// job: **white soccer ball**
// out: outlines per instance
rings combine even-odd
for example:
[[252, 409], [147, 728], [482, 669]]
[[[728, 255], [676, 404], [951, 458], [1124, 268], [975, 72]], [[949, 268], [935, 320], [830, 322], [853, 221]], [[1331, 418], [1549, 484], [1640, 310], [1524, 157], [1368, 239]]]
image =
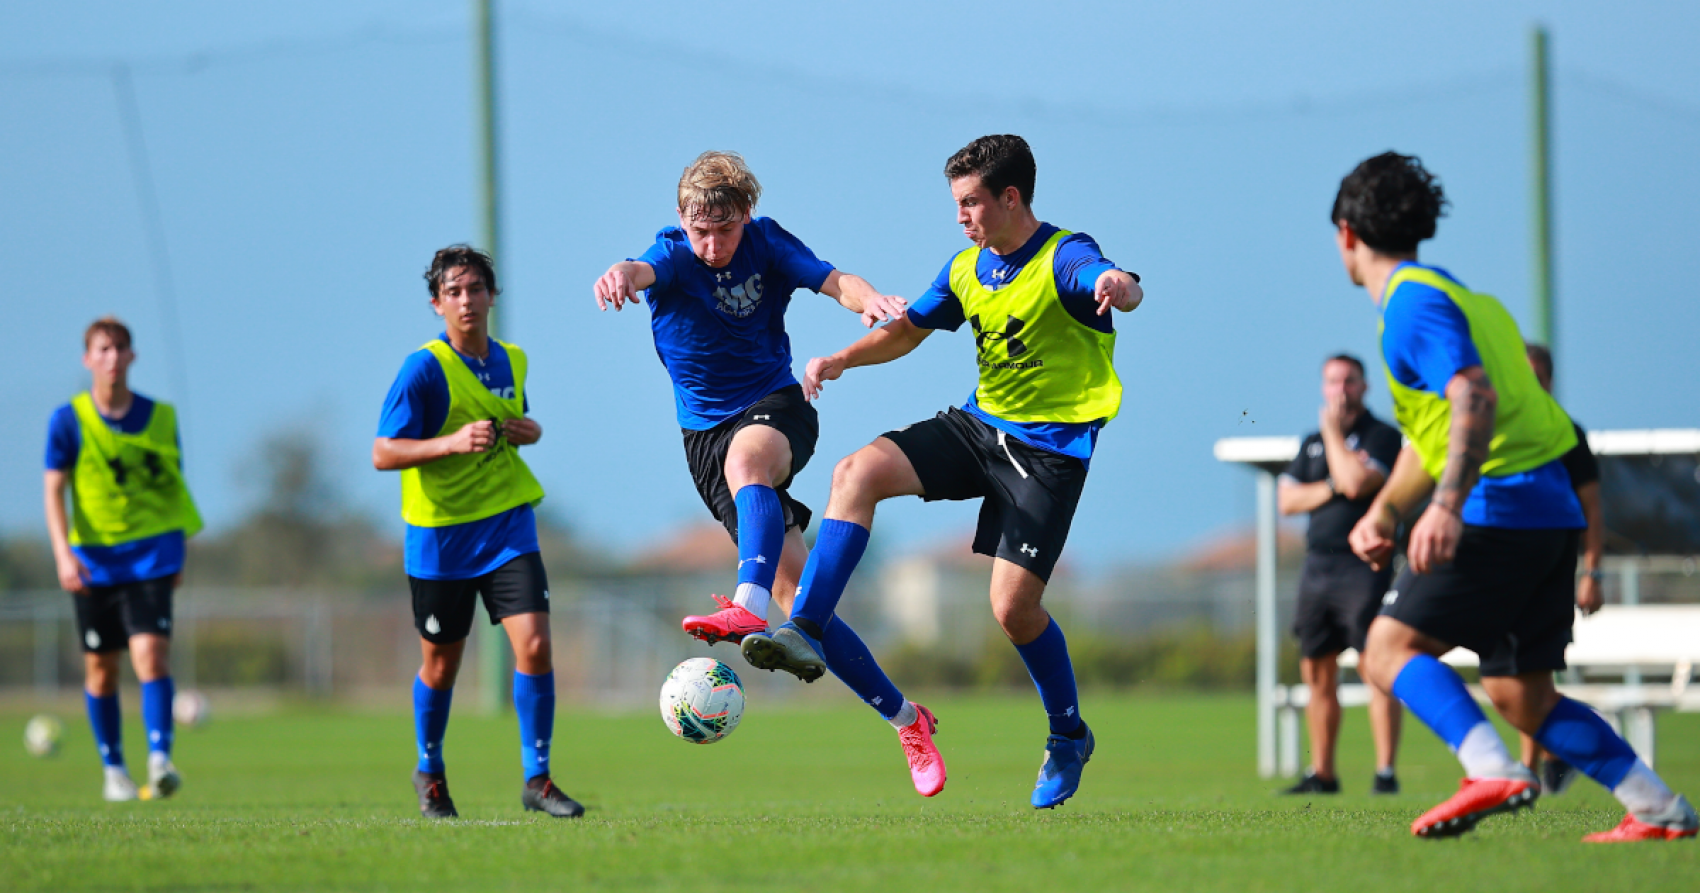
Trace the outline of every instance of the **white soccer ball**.
[[209, 706], [207, 698], [198, 690], [188, 689], [176, 693], [173, 700], [172, 711], [176, 723], [183, 726], [192, 727], [204, 724], [209, 716]]
[[29, 720], [25, 727], [24, 738], [26, 750], [35, 757], [45, 757], [53, 755], [59, 747], [63, 733], [63, 725], [56, 717], [44, 714], [35, 716]]
[[709, 744], [725, 738], [737, 727], [745, 709], [745, 695], [739, 678], [730, 667], [718, 660], [698, 657], [683, 661], [668, 674], [661, 688], [659, 703], [663, 720], [673, 734], [692, 743]]

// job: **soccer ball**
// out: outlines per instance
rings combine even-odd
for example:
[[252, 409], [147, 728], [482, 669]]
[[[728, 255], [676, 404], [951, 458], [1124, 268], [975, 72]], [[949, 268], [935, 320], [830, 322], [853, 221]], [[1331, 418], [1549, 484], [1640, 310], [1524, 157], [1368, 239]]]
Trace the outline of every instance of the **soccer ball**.
[[176, 693], [173, 699], [172, 714], [177, 724], [190, 727], [199, 726], [207, 721], [209, 714], [209, 705], [206, 697], [198, 691], [190, 689]]
[[35, 757], [45, 757], [53, 755], [58, 749], [63, 732], [63, 725], [56, 717], [44, 714], [35, 716], [29, 720], [25, 727], [24, 738], [26, 750]]
[[740, 680], [732, 669], [718, 660], [698, 657], [683, 661], [668, 674], [661, 688], [659, 702], [662, 719], [673, 734], [692, 743], [709, 744], [723, 739], [737, 727], [745, 707], [745, 697]]

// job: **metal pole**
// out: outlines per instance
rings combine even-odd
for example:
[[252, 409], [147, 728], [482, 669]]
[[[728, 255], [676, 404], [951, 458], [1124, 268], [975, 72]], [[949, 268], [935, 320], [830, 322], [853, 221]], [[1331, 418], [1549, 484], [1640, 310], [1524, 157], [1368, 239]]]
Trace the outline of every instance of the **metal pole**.
[[1276, 576], [1276, 534], [1277, 512], [1275, 488], [1276, 480], [1273, 472], [1258, 470], [1257, 482], [1255, 623], [1256, 627], [1256, 672], [1258, 763], [1260, 777], [1272, 777], [1277, 773], [1275, 688], [1277, 675]]
[[[1622, 604], [1626, 606], [1640, 605], [1640, 560], [1638, 556], [1629, 556], [1623, 564], [1623, 581]], [[1628, 685], [1639, 685], [1643, 681], [1640, 667], [1631, 667], [1626, 669], [1624, 681]]]
[[1533, 149], [1531, 158], [1534, 241], [1532, 294], [1534, 318], [1534, 339], [1544, 344], [1557, 355], [1554, 332], [1551, 195], [1551, 164], [1549, 98], [1550, 76], [1547, 51], [1548, 35], [1544, 27], [1536, 26], [1532, 33], [1532, 89], [1531, 100]]
[[[500, 249], [495, 27], [493, 0], [474, 0], [474, 88], [476, 149], [480, 192], [480, 245], [500, 269]], [[493, 625], [480, 625], [479, 658], [482, 709], [488, 716], [503, 713], [508, 700], [508, 651], [502, 629]], [[492, 339], [496, 334], [497, 314], [493, 309], [489, 319], [489, 332]]]

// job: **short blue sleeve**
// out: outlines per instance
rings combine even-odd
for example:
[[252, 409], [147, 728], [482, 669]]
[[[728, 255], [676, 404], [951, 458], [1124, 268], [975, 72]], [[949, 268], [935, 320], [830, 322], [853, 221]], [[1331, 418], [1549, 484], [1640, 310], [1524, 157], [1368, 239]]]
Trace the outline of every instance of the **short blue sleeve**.
[[56, 409], [50, 417], [45, 455], [45, 469], [67, 471], [74, 467], [80, 447], [80, 432], [73, 408], [68, 403]]
[[648, 291], [650, 299], [669, 290], [676, 281], [680, 250], [689, 255], [688, 239], [683, 230], [677, 227], [667, 227], [657, 233], [656, 240], [637, 260], [650, 266], [655, 274], [655, 282]]
[[950, 284], [951, 272], [955, 258], [945, 264], [938, 276], [922, 296], [912, 303], [907, 312], [908, 320], [919, 329], [940, 329], [954, 332], [966, 321], [961, 302], [952, 290]]
[[447, 384], [440, 365], [428, 350], [419, 350], [408, 356], [386, 397], [377, 433], [377, 437], [419, 440], [435, 437], [447, 418], [449, 397]]
[[835, 270], [832, 265], [819, 259], [810, 248], [770, 218], [755, 218], [750, 226], [758, 231], [769, 249], [771, 268], [778, 271], [789, 283], [818, 293], [825, 280]]
[[1443, 395], [1451, 379], [1459, 371], [1482, 364], [1470, 333], [1468, 322], [1461, 310], [1442, 291], [1421, 283], [1403, 282], [1386, 299], [1383, 317], [1382, 351], [1390, 373], [1403, 387]]

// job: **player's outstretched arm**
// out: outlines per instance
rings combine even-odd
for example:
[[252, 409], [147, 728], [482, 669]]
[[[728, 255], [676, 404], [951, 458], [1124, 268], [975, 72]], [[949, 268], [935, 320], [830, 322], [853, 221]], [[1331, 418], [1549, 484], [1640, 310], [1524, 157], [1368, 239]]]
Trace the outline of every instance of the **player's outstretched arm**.
[[647, 263], [639, 261], [624, 261], [611, 266], [594, 284], [594, 293], [600, 309], [606, 311], [611, 303], [616, 312], [621, 310], [625, 303], [642, 303], [637, 292], [652, 286], [656, 280], [653, 268]]
[[[379, 471], [401, 470], [415, 467], [452, 455], [486, 452], [495, 445], [497, 437], [494, 421], [481, 420], [469, 423], [451, 434], [429, 439], [375, 438], [373, 452], [373, 465]], [[542, 434], [539, 426], [536, 433]]]
[[1348, 540], [1355, 554], [1378, 570], [1390, 565], [1395, 548], [1397, 525], [1411, 507], [1421, 502], [1433, 490], [1434, 482], [1424, 469], [1420, 457], [1412, 446], [1405, 446], [1399, 454], [1387, 481], [1368, 510], [1351, 531]]
[[1107, 270], [1097, 278], [1094, 290], [1094, 298], [1098, 303], [1097, 315], [1104, 315], [1112, 308], [1126, 312], [1136, 309], [1142, 302], [1144, 294], [1140, 283], [1130, 274], [1120, 270]]
[[68, 523], [64, 500], [64, 492], [68, 483], [68, 477], [65, 471], [57, 469], [46, 469], [44, 478], [45, 515], [59, 583], [65, 591], [78, 594], [86, 592], [88, 572], [71, 548], [68, 539]]
[[884, 363], [906, 355], [930, 335], [932, 330], [916, 326], [904, 315], [900, 315], [891, 323], [877, 329], [846, 348], [830, 356], [811, 359], [806, 368], [803, 385], [806, 398], [812, 401], [819, 396], [824, 382], [838, 379], [847, 369]]
[[871, 328], [881, 323], [901, 317], [907, 309], [907, 300], [899, 296], [882, 294], [863, 278], [834, 269], [818, 291], [833, 298], [845, 308], [860, 315], [864, 326]]

